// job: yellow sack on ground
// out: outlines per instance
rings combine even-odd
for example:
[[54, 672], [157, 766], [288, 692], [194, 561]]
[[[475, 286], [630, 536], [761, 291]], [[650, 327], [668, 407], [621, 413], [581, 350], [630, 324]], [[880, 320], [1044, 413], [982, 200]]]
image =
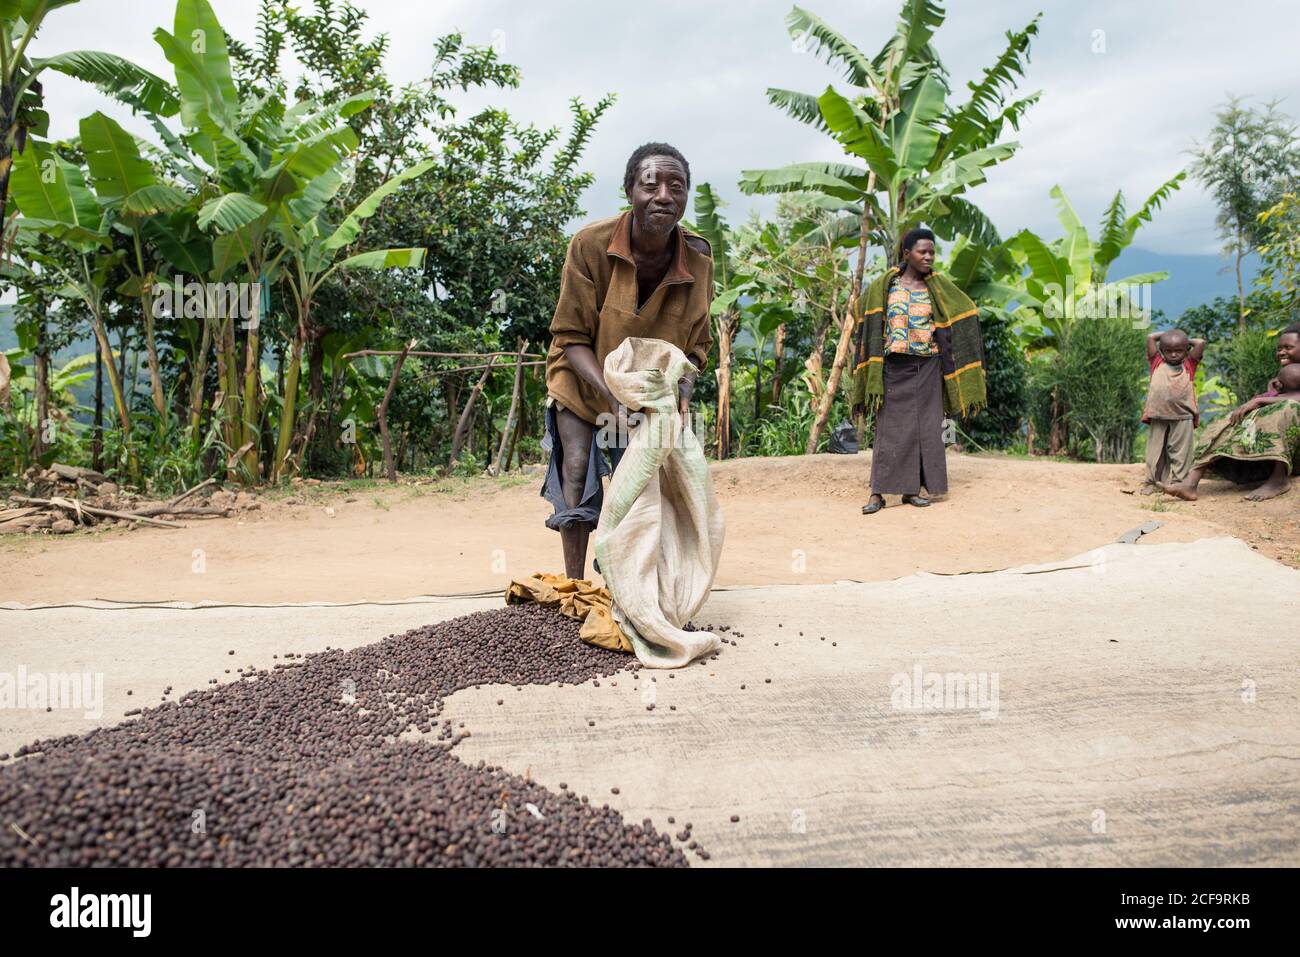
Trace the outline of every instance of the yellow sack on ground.
[[535, 573], [528, 578], [512, 580], [506, 592], [506, 604], [516, 604], [534, 602], [551, 607], [558, 607], [563, 615], [583, 621], [579, 637], [585, 642], [611, 650], [633, 653], [633, 646], [613, 618], [611, 596], [605, 588], [594, 586], [590, 580], [574, 580], [565, 576], [546, 573]]

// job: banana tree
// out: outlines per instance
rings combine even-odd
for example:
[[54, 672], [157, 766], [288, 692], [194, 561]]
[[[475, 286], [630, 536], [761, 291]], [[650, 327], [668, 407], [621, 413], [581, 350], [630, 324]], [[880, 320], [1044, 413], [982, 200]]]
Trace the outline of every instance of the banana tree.
[[[776, 221], [746, 226], [738, 234], [739, 259], [765, 289], [759, 298], [792, 306], [791, 320], [812, 312], [820, 314], [814, 324], [811, 348], [804, 363], [804, 379], [817, 402], [824, 391], [823, 364], [824, 343], [832, 326], [839, 329], [839, 315], [849, 278], [846, 249], [857, 245], [858, 208], [842, 200], [817, 194], [787, 194], [778, 199]], [[775, 373], [772, 378], [772, 403], [780, 402], [787, 325], [783, 322], [775, 331]]]
[[29, 134], [47, 136], [49, 119], [44, 107], [39, 75], [48, 69], [94, 84], [103, 92], [136, 107], [165, 117], [177, 112], [176, 94], [167, 82], [119, 56], [95, 51], [74, 51], [42, 58], [28, 56], [28, 48], [52, 10], [73, 4], [78, 0], [0, 0], [0, 237], [9, 237], [8, 198], [14, 152], [22, 153]]
[[[17, 243], [27, 265], [58, 277], [63, 284], [59, 290], [60, 297], [80, 300], [86, 306], [107, 374], [133, 478], [137, 471], [130, 443], [130, 416], [121, 380], [114, 362], [105, 320], [105, 295], [111, 272], [124, 258], [122, 250], [113, 250], [109, 232], [112, 217], [88, 187], [83, 170], [55, 153], [46, 143], [31, 140], [12, 168], [12, 199], [22, 215], [15, 227]], [[35, 237], [44, 235], [65, 243], [74, 253], [69, 265], [57, 258], [42, 256], [35, 248]]]
[[[173, 33], [159, 28], [153, 35], [175, 70], [183, 134], [174, 135], [160, 122], [153, 123], [170, 154], [168, 162], [196, 188], [199, 204], [193, 227], [209, 239], [209, 288], [228, 280], [241, 281], [258, 291], [252, 298], [254, 315], [244, 317], [242, 379], [238, 354], [236, 319], [226, 296], [212, 295], [206, 321], [216, 357], [225, 440], [242, 462], [242, 478], [255, 481], [260, 471], [258, 447], [264, 409], [260, 376], [262, 315], [268, 304], [270, 286], [282, 278], [281, 265], [291, 248], [283, 243], [283, 224], [301, 225], [319, 213], [347, 181], [342, 170], [358, 145], [357, 135], [345, 120], [371, 105], [376, 95], [370, 90], [327, 105], [310, 99], [288, 107], [274, 95], [241, 100], [235, 86], [224, 32], [206, 0], [178, 0]], [[291, 429], [303, 343], [300, 329], [291, 336], [291, 360], [280, 405]], [[281, 469], [282, 455], [264, 470], [268, 475]]]
[[734, 343], [739, 327], [739, 307], [736, 301], [745, 289], [750, 277], [737, 274], [732, 267], [731, 250], [732, 230], [720, 212], [722, 203], [708, 182], [698, 186], [694, 203], [694, 229], [711, 244], [714, 266], [714, 296], [710, 309], [714, 335], [719, 351], [717, 378], [716, 454], [719, 459], [729, 458], [731, 451], [731, 370]]
[[1023, 343], [1032, 350], [1058, 346], [1064, 340], [1073, 321], [1094, 317], [1102, 310], [1141, 310], [1141, 302], [1132, 300], [1134, 291], [1169, 278], [1165, 271], [1143, 273], [1112, 280], [1107, 277], [1112, 264], [1131, 243], [1137, 231], [1179, 187], [1187, 174], [1180, 172], [1155, 190], [1135, 213], [1127, 216], [1123, 193], [1118, 191], [1103, 216], [1098, 240], [1094, 243], [1059, 184], [1049, 192], [1056, 202], [1063, 235], [1048, 243], [1027, 229], [1008, 240], [1005, 249], [1015, 262], [1016, 269], [1009, 277], [1009, 297], [1017, 303], [1011, 311]]
[[795, 7], [786, 21], [792, 36], [842, 67], [854, 90], [845, 96], [829, 86], [821, 96], [769, 88], [768, 100], [791, 115], [833, 137], [849, 158], [866, 163], [798, 163], [778, 169], [744, 171], [741, 186], [748, 193], [812, 191], [860, 206], [858, 254], [849, 299], [830, 376], [806, 448], [815, 451], [842, 376], [857, 319], [868, 247], [873, 244], [883, 249], [886, 263], [895, 261], [899, 239], [907, 229], [927, 221], [943, 239], [963, 233], [990, 245], [998, 241], [997, 231], [987, 217], [962, 194], [985, 180], [985, 169], [1012, 156], [1018, 144], [998, 142], [1006, 125], [1015, 126], [1038, 94], [1008, 102], [1008, 95], [1024, 72], [1031, 39], [1037, 32], [1037, 17], [1022, 30], [1007, 33], [1007, 48], [970, 88], [971, 96], [960, 106], [948, 104], [948, 75], [930, 40], [946, 18], [942, 7], [928, 0], [906, 0], [893, 35], [872, 58], [812, 13]]
[[[1031, 356], [1038, 353], [1038, 361], [1054, 361], [1053, 351], [1063, 347], [1076, 321], [1110, 315], [1146, 317], [1149, 309], [1133, 293], [1168, 278], [1168, 272], [1157, 271], [1111, 280], [1108, 274], [1113, 263], [1131, 243], [1137, 231], [1179, 187], [1186, 174], [1181, 171], [1153, 192], [1136, 212], [1127, 216], [1122, 191], [1117, 193], [1104, 214], [1098, 241], [1093, 241], [1059, 185], [1050, 191], [1056, 202], [1063, 235], [1048, 243], [1027, 229], [1008, 240], [1004, 247], [1016, 265], [1005, 281], [1009, 285], [1010, 317], [1019, 339]], [[1057, 390], [1053, 390], [1048, 445], [1050, 454], [1059, 454], [1068, 446], [1067, 414]]]
[[[337, 256], [358, 239], [365, 221], [376, 213], [385, 199], [405, 183], [423, 174], [435, 166], [434, 159], [414, 164], [386, 181], [352, 209], [338, 226], [331, 229], [324, 216], [325, 193], [333, 194], [329, 181], [315, 195], [297, 203], [281, 204], [273, 228], [290, 257], [283, 276], [296, 307], [296, 325], [271, 478], [276, 481], [295, 470], [311, 438], [317, 410], [313, 407], [303, 428], [297, 432], [296, 450], [291, 447], [295, 423], [294, 412], [304, 344], [315, 334], [312, 313], [314, 296], [339, 270], [367, 269], [422, 268], [426, 249], [418, 247], [381, 249], [359, 252], [337, 260]], [[325, 177], [338, 176], [332, 170], [321, 174]]]
[[151, 291], [154, 285], [155, 271], [152, 256], [146, 264], [143, 235], [145, 224], [153, 218], [175, 212], [190, 203], [190, 196], [177, 187], [159, 180], [152, 167], [141, 155], [135, 139], [116, 122], [99, 111], [80, 121], [81, 143], [94, 190], [101, 201], [115, 211], [115, 226], [131, 236], [134, 255], [134, 270], [128, 265], [130, 279], [117, 291], [139, 297], [150, 377], [152, 401], [159, 415], [160, 427], [166, 428], [167, 410], [154, 327], [154, 313]]
[[773, 301], [756, 301], [749, 304], [741, 311], [741, 325], [750, 335], [753, 343], [744, 349], [754, 361], [754, 422], [758, 421], [762, 414], [762, 377], [765, 364], [768, 343], [778, 332], [785, 322], [794, 317], [789, 305]]
[[[81, 428], [73, 415], [80, 410], [74, 390], [94, 378], [95, 353], [83, 354], [45, 372], [43, 382], [26, 375], [26, 367], [17, 363], [25, 357], [26, 350], [20, 348], [0, 353], [0, 420], [7, 411], [17, 428], [16, 445], [18, 465], [34, 464], [42, 467], [59, 458], [61, 437], [70, 437]], [[7, 385], [3, 374], [7, 362], [13, 365], [13, 381]], [[5, 396], [6, 386], [12, 394]], [[57, 429], [50, 429], [54, 423], [58, 423]]]

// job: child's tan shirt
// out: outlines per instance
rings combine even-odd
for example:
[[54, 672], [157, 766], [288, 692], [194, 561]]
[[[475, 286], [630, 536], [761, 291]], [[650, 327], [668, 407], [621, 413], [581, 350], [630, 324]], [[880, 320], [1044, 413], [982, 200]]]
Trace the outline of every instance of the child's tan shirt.
[[1189, 357], [1180, 365], [1171, 365], [1158, 353], [1151, 361], [1151, 372], [1148, 395], [1142, 418], [1143, 423], [1153, 419], [1168, 420], [1192, 419], [1194, 427], [1199, 424], [1199, 413], [1194, 383], [1197, 362]]

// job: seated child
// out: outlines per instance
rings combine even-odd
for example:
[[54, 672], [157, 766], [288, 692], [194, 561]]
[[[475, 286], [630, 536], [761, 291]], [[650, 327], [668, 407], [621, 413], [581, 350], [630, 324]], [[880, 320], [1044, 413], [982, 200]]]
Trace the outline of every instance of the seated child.
[[1270, 391], [1256, 396], [1234, 409], [1229, 416], [1229, 421], [1235, 424], [1252, 412], [1272, 403], [1288, 400], [1300, 402], [1300, 364], [1291, 363], [1282, 366], [1278, 376], [1269, 383]]
[[1194, 429], [1199, 423], [1199, 413], [1194, 383], [1196, 369], [1205, 351], [1206, 343], [1203, 339], [1189, 339], [1185, 332], [1176, 329], [1150, 333], [1147, 339], [1147, 356], [1151, 371], [1148, 395], [1142, 419], [1149, 427], [1146, 455], [1147, 474], [1142, 490], [1143, 495], [1159, 492], [1161, 484], [1177, 484], [1186, 477], [1191, 468], [1194, 445]]

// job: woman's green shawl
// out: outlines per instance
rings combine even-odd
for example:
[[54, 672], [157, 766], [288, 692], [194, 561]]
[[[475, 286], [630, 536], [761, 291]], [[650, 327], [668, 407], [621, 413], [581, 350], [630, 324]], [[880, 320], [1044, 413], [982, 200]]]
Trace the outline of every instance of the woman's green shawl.
[[[931, 299], [935, 341], [939, 347], [943, 378], [944, 408], [946, 414], [967, 416], [979, 411], [986, 403], [986, 385], [982, 357], [982, 340], [977, 307], [946, 275], [932, 271], [925, 280]], [[891, 268], [869, 286], [863, 300], [863, 314], [859, 323], [855, 353], [852, 404], [863, 404], [870, 410], [878, 409], [884, 394], [885, 305], [889, 286], [899, 272], [898, 268]]]

